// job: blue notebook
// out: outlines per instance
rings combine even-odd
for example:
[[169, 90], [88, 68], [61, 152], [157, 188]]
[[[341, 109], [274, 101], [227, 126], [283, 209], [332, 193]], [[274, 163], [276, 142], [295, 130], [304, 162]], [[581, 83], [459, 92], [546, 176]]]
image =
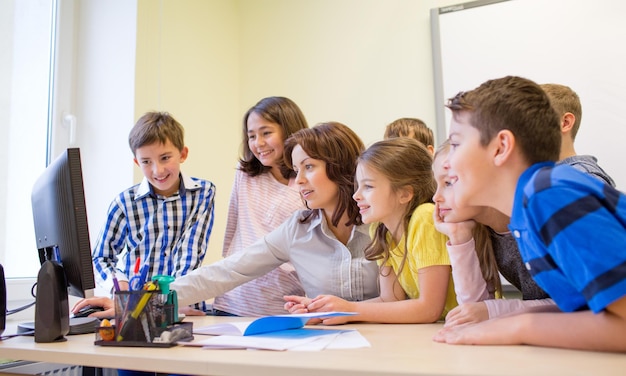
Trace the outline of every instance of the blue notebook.
[[317, 312], [315, 313], [293, 314], [266, 316], [252, 320], [244, 321], [236, 321], [211, 325], [192, 329], [194, 334], [215, 335], [247, 336], [252, 335], [275, 332], [286, 330], [302, 328], [310, 319], [319, 318], [323, 319], [331, 317], [355, 315], [358, 313], [352, 312]]

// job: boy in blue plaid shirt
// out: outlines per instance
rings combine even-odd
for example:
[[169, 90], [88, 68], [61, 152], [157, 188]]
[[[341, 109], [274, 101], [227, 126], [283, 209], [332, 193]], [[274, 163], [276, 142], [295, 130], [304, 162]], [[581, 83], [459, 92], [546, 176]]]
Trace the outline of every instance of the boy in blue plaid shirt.
[[134, 161], [141, 169], [144, 175], [143, 181], [121, 192], [110, 204], [106, 221], [92, 254], [97, 280], [101, 283], [111, 282], [114, 273], [122, 290], [129, 290], [128, 280], [146, 268], [148, 281], [154, 275], [181, 276], [201, 265], [205, 256], [214, 218], [214, 204], [215, 186], [209, 181], [186, 176], [179, 169], [188, 156], [188, 148], [184, 145], [184, 129], [170, 114], [162, 112], [148, 112], [139, 119], [129, 134], [129, 144], [134, 156]]

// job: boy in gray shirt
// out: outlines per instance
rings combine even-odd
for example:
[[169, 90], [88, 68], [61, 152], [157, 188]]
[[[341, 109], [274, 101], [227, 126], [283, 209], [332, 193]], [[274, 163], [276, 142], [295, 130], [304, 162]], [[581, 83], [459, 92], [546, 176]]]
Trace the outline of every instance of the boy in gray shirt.
[[591, 155], [577, 155], [574, 148], [574, 141], [580, 126], [582, 115], [582, 106], [578, 95], [568, 86], [557, 84], [544, 84], [540, 86], [548, 96], [551, 104], [559, 116], [561, 129], [561, 149], [558, 164], [566, 164], [600, 179], [615, 188], [615, 183], [611, 177], [598, 165], [597, 158]]

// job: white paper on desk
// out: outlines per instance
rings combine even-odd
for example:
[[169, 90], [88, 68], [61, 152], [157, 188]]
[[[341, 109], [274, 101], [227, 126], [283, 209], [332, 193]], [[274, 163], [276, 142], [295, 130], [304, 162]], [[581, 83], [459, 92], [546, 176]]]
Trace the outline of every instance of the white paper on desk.
[[350, 349], [355, 348], [372, 347], [368, 340], [356, 330], [345, 330], [339, 335], [337, 339], [330, 343], [325, 349]]
[[354, 315], [357, 313], [351, 312], [332, 312], [317, 312], [297, 314], [290, 314], [269, 316], [265, 316], [246, 321], [237, 321], [215, 324], [197, 328], [194, 328], [193, 333], [205, 335], [242, 335], [244, 336], [262, 334], [281, 331], [285, 330], [302, 328], [311, 318], [324, 318], [340, 316]]
[[356, 330], [339, 330], [337, 333], [318, 337], [313, 341], [290, 348], [289, 351], [319, 351], [327, 349], [349, 349], [356, 348], [371, 347], [370, 343]]
[[292, 329], [288, 330], [254, 335], [243, 336], [237, 335], [232, 336], [228, 335], [217, 336], [202, 340], [193, 342], [193, 346], [201, 346], [208, 349], [260, 349], [280, 351], [288, 350], [293, 347], [315, 341], [317, 338], [331, 336], [341, 331], [335, 330], [311, 329]]
[[293, 346], [288, 349], [290, 351], [321, 351], [323, 350], [338, 337], [342, 333], [338, 332], [339, 333], [334, 333], [322, 336], [316, 337], [311, 341]]
[[[227, 335], [213, 336], [199, 340], [195, 339], [190, 342], [179, 343], [179, 345], [201, 347], [215, 349], [241, 349], [252, 348], [272, 350], [285, 350], [290, 346], [294, 346], [305, 342], [314, 340], [314, 337], [320, 335], [315, 332], [304, 331], [306, 329], [293, 329], [288, 331], [269, 333], [270, 334], [245, 336], [237, 335]], [[283, 336], [280, 335], [284, 332]]]
[[290, 339], [288, 340], [275, 338], [248, 336], [230, 336], [225, 335], [214, 337], [201, 341], [204, 349], [257, 349], [279, 351], [284, 351], [290, 349], [290, 347], [301, 345], [316, 339], [312, 337], [297, 339]]
[[353, 348], [370, 347], [369, 343], [358, 331], [354, 330], [314, 329], [304, 328], [306, 329], [294, 329], [285, 331], [259, 335], [245, 336], [231, 336], [223, 335], [200, 340], [195, 340], [191, 342], [178, 343], [185, 346], [198, 346], [207, 349], [259, 349], [279, 351], [320, 351], [326, 349], [346, 349]]

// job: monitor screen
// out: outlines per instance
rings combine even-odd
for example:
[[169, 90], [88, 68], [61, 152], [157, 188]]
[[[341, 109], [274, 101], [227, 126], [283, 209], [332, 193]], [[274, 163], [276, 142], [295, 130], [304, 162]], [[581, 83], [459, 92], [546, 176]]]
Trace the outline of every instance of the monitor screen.
[[91, 255], [91, 250], [85, 201], [80, 153], [79, 148], [69, 148], [60, 155], [57, 159], [50, 163], [34, 184], [31, 198], [37, 249], [42, 265], [46, 260], [57, 261], [63, 267], [68, 287], [68, 294], [78, 297], [86, 297], [93, 296], [95, 285]]

